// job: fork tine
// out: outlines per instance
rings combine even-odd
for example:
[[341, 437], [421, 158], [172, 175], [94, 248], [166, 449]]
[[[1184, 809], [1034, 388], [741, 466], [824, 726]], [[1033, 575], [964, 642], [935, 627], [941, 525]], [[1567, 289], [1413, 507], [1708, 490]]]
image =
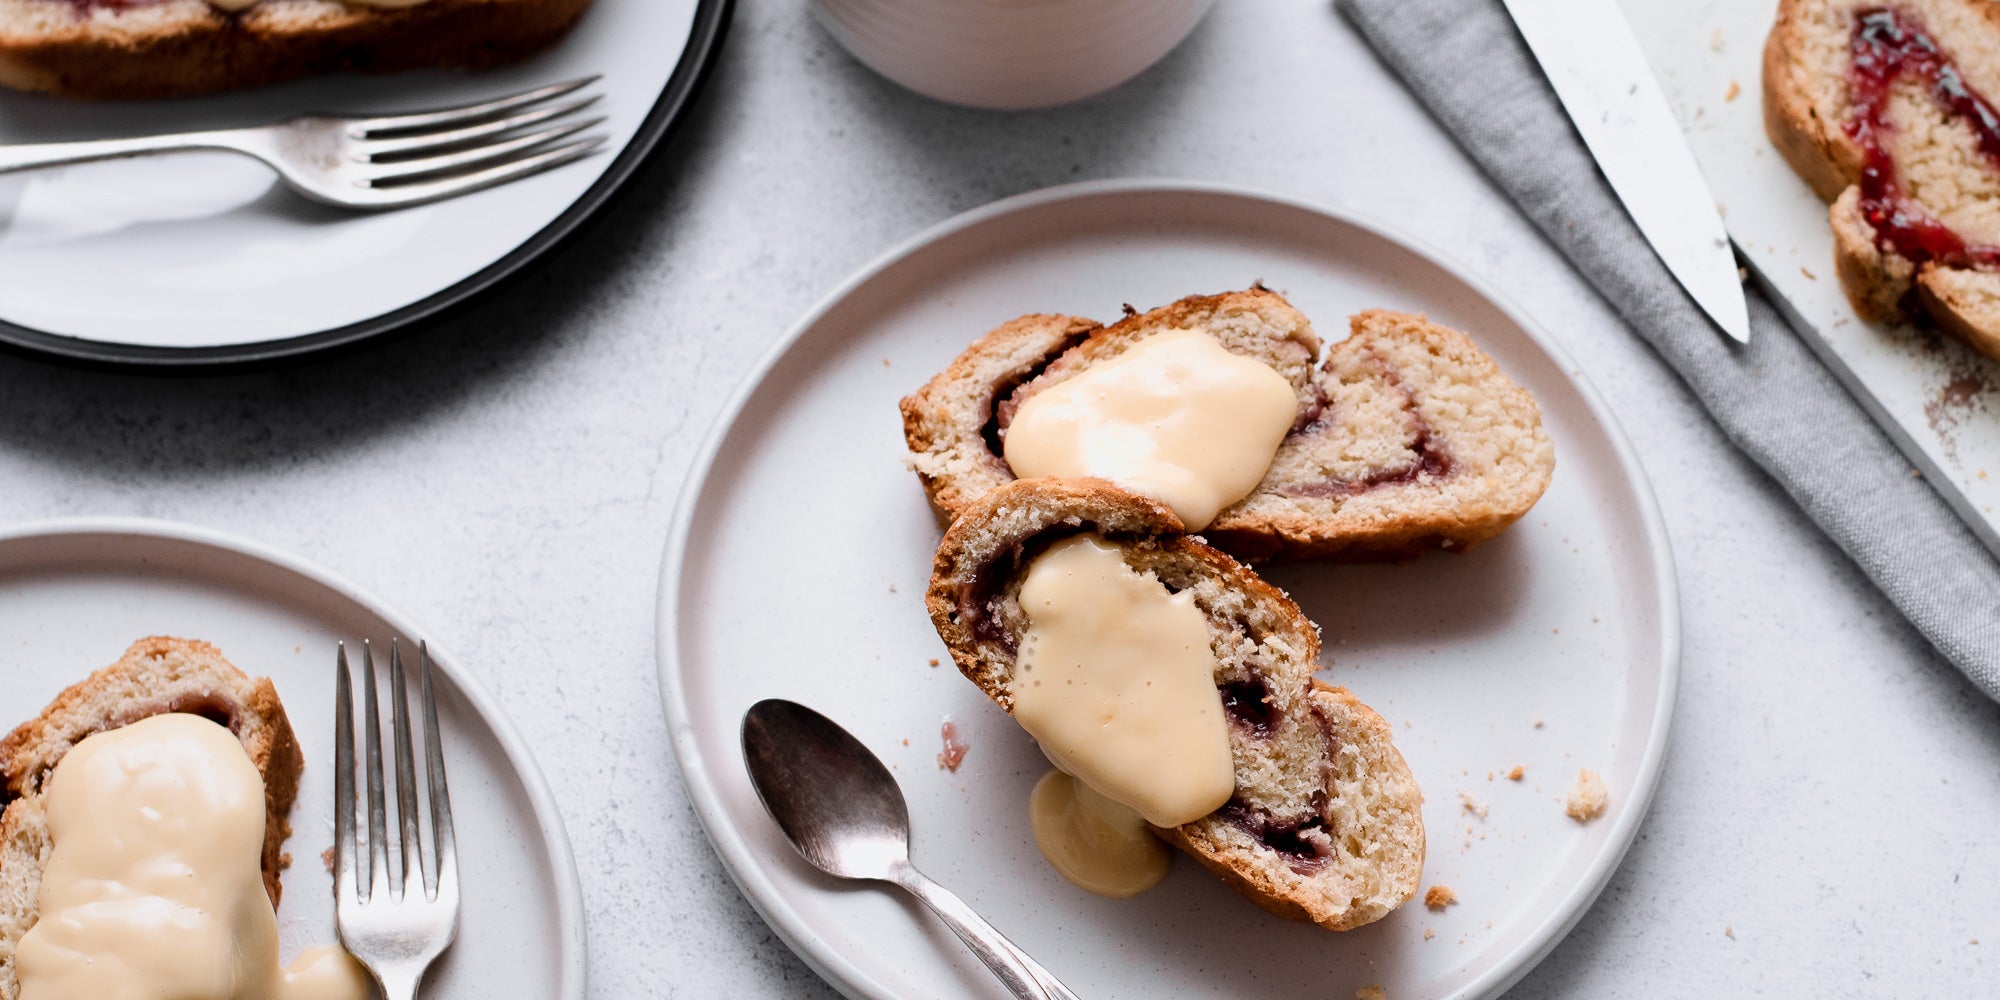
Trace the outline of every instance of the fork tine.
[[535, 104], [571, 93], [598, 81], [602, 76], [594, 76], [536, 88], [495, 99], [427, 112], [370, 118], [356, 121], [350, 127], [350, 134], [358, 139], [387, 133], [432, 129], [466, 123]]
[[358, 900], [358, 881], [353, 877], [356, 848], [352, 685], [345, 642], [337, 645], [336, 677], [335, 818], [336, 831], [335, 868], [336, 900]]
[[581, 139], [469, 173], [429, 181], [362, 188], [357, 193], [367, 198], [366, 205], [371, 208], [407, 207], [450, 198], [506, 183], [567, 164], [592, 153], [607, 141], [603, 135]]
[[370, 868], [370, 902], [388, 886], [388, 874], [386, 825], [379, 710], [375, 670], [372, 660], [372, 645], [364, 639], [364, 704], [366, 716], [364, 720]]
[[421, 688], [426, 747], [426, 769], [428, 774], [437, 882], [434, 886], [433, 898], [440, 894], [457, 895], [457, 869], [454, 832], [445, 765], [441, 744], [432, 677], [432, 664], [428, 654], [427, 643], [420, 643]]
[[487, 163], [511, 158], [514, 154], [547, 145], [580, 133], [603, 123], [607, 119], [599, 117], [581, 122], [557, 126], [487, 145], [476, 146], [459, 152], [420, 159], [398, 161], [372, 176], [371, 183], [387, 185], [428, 176], [460, 171]]
[[419, 817], [415, 785], [415, 776], [407, 693], [398, 639], [391, 638], [391, 697], [397, 796], [400, 825], [399, 850], [401, 878], [391, 893], [398, 900], [407, 896], [412, 886], [422, 889], [424, 882], [423, 861], [418, 829]]
[[427, 132], [402, 138], [361, 140], [359, 151], [366, 161], [379, 161], [386, 158], [454, 148], [569, 115], [597, 102], [602, 96], [593, 94], [573, 100], [540, 107], [466, 127], [440, 132]]

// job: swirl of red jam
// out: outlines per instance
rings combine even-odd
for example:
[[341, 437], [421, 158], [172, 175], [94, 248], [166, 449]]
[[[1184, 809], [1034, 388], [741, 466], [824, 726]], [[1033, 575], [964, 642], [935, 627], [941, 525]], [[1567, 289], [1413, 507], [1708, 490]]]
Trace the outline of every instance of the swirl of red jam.
[[1938, 105], [1967, 122], [1986, 157], [2000, 165], [2000, 113], [1964, 79], [1957, 66], [1914, 18], [1889, 8], [1865, 8], [1858, 10], [1850, 43], [1849, 92], [1853, 109], [1843, 128], [1863, 151], [1859, 208], [1883, 246], [1916, 263], [1935, 261], [1944, 265], [2000, 268], [2000, 246], [1971, 243], [1904, 193], [1894, 162], [1886, 148], [1883, 137], [1894, 128], [1886, 119], [1892, 85], [1906, 73], [1921, 78]]

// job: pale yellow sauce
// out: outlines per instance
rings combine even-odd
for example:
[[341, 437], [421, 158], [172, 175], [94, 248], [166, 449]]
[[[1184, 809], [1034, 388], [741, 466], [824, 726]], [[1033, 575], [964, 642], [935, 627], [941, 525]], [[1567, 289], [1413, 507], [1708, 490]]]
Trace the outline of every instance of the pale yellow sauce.
[[1190, 531], [1206, 527], [1220, 511], [1251, 493], [1260, 484], [1297, 416], [1298, 404], [1292, 385], [1268, 365], [1226, 350], [1214, 337], [1195, 330], [1175, 329], [1149, 336], [1117, 356], [1030, 396], [1019, 408], [1004, 434], [1003, 455], [1018, 478], [1098, 476], [1172, 506]]
[[19, 942], [15, 962], [23, 1000], [367, 1000], [367, 974], [342, 951], [309, 951], [289, 973], [278, 966], [278, 926], [260, 871], [266, 812], [263, 780], [234, 735], [214, 722], [187, 714], [167, 714], [88, 737], [65, 754], [48, 781], [48, 822], [53, 848], [41, 878], [38, 921]]
[[1216, 661], [1210, 647], [1207, 622], [1187, 591], [1172, 595], [1154, 576], [1132, 571], [1116, 548], [1084, 534], [1060, 541], [1030, 564], [1018, 599], [1028, 620], [1010, 687], [1015, 715], [1058, 767], [1161, 827], [1178, 826], [1208, 814], [1225, 803], [1234, 791], [1234, 770], [1220, 695], [1212, 682]]
[[1109, 799], [1060, 770], [1050, 770], [1036, 785], [1030, 797], [1030, 820], [1036, 844], [1049, 864], [1067, 880], [1086, 891], [1113, 898], [1125, 898], [1152, 888], [1168, 874], [1171, 859], [1167, 846], [1153, 835], [1142, 817], [1130, 808]]

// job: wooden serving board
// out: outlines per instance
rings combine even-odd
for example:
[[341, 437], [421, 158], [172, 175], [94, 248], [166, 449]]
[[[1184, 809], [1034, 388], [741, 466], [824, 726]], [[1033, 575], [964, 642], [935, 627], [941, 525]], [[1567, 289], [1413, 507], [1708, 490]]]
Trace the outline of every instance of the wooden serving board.
[[1800, 332], [1911, 459], [1914, 472], [1929, 479], [1997, 556], [2000, 550], [2000, 366], [1941, 333], [1911, 325], [1885, 326], [1864, 321], [1849, 307], [1835, 275], [1827, 208], [1787, 165], [1766, 137], [1762, 121], [1761, 62], [1763, 44], [1777, 10], [1777, 0], [1621, 0], [1679, 117], [1733, 237], [1758, 280]]

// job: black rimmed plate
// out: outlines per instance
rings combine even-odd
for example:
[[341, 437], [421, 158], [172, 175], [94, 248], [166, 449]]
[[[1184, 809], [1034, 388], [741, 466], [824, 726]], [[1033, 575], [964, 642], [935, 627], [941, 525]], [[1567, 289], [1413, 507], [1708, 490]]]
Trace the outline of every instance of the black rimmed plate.
[[432, 206], [378, 215], [351, 215], [313, 206], [287, 193], [263, 165], [227, 154], [184, 154], [0, 176], [0, 345], [38, 355], [91, 364], [181, 370], [268, 363], [356, 343], [430, 320], [496, 286], [553, 248], [609, 200], [678, 121], [715, 60], [734, 0], [597, 0], [568, 40], [529, 62], [492, 72], [327, 77], [280, 87], [196, 99], [96, 104], [0, 91], [0, 144], [71, 140], [257, 124], [312, 110], [370, 113], [458, 104], [554, 81], [601, 74], [607, 151], [535, 178]]

